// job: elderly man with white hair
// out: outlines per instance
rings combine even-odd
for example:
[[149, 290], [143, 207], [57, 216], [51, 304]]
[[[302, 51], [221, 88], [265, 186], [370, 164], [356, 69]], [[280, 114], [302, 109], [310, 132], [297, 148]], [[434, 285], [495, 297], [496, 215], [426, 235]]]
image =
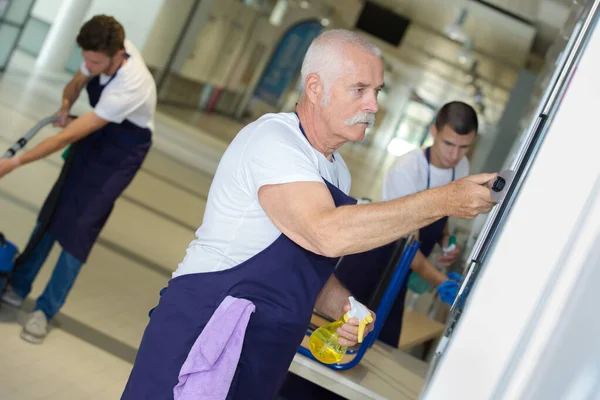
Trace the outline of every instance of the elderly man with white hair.
[[[337, 320], [348, 308], [348, 293], [331, 273], [339, 256], [364, 252], [387, 244], [445, 216], [472, 218], [491, 209], [494, 204], [485, 185], [496, 175], [482, 174], [455, 181], [447, 185], [388, 202], [361, 205], [348, 195], [351, 181], [348, 169], [338, 150], [345, 142], [362, 140], [367, 127], [373, 124], [378, 107], [377, 96], [383, 85], [383, 66], [380, 50], [357, 33], [343, 30], [330, 30], [316, 38], [307, 51], [302, 68], [304, 90], [295, 112], [264, 115], [241, 130], [223, 155], [211, 186], [203, 221], [167, 288], [162, 291], [159, 303], [152, 312], [122, 399], [179, 399], [186, 390], [197, 398], [214, 398], [267, 400], [275, 398], [296, 351], [304, 336], [314, 308]], [[358, 321], [352, 319], [338, 331], [340, 345], [351, 346], [357, 342]]]

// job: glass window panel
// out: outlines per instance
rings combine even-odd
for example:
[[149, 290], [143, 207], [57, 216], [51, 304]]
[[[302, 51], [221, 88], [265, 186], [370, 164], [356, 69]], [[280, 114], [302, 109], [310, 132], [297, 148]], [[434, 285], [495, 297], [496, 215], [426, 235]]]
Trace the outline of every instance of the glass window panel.
[[29, 16], [29, 12], [34, 0], [17, 0], [15, 1], [11, 1], [9, 6], [4, 17], [6, 21], [14, 23], [14, 24], [23, 25]]
[[0, 70], [5, 68], [8, 62], [13, 49], [19, 34], [19, 28], [4, 23], [0, 23]]

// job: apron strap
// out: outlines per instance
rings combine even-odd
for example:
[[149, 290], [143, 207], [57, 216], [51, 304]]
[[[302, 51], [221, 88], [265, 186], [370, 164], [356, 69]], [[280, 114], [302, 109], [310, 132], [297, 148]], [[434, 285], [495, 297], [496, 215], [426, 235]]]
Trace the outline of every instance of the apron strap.
[[[295, 110], [294, 113], [297, 116], [298, 120], [299, 128], [304, 137], [308, 140], [308, 139], [305, 132], [300, 120], [298, 113]], [[335, 157], [333, 153], [332, 155], [332, 159], [335, 163]], [[339, 184], [339, 177], [336, 177], [337, 183], [338, 186]], [[309, 143], [310, 145], [310, 142]], [[337, 186], [336, 187], [337, 189]]]
[[[301, 123], [298, 113], [295, 110], [294, 112], [298, 119], [299, 123], [299, 128], [304, 137], [308, 140], [308, 139], [306, 135], [305, 131]], [[332, 159], [335, 160], [335, 157], [333, 153], [332, 155]]]
[[[428, 166], [427, 173], [427, 185], [426, 189], [430, 189], [430, 167], [431, 163], [430, 162], [431, 153], [430, 151], [431, 147], [427, 147], [425, 151], [426, 158]], [[455, 167], [453, 167], [452, 170], [452, 178], [451, 182], [455, 180]]]

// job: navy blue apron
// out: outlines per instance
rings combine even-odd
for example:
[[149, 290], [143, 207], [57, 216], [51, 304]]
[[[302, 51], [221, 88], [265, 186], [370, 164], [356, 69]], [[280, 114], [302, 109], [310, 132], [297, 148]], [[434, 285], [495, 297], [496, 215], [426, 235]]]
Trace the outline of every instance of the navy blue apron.
[[[394, 243], [364, 253], [344, 258], [336, 269], [335, 274], [339, 281], [361, 302], [368, 302], [381, 278], [385, 267], [393, 254]], [[380, 332], [378, 339], [391, 346], [398, 347], [403, 319], [409, 274], [403, 283], [398, 295]], [[424, 256], [428, 257], [436, 244], [441, 240], [448, 217], [443, 217], [435, 222], [420, 229], [419, 233], [420, 249]], [[426, 148], [425, 153], [428, 165], [427, 184], [427, 189], [430, 189], [430, 148]], [[453, 167], [451, 180], [455, 180], [455, 172]]]
[[[110, 214], [116, 200], [129, 184], [139, 169], [151, 146], [151, 130], [138, 126], [126, 120], [119, 124], [110, 122], [102, 128], [73, 144], [59, 178], [46, 200], [40, 213], [40, 219], [47, 219], [46, 223], [39, 221], [56, 239], [64, 249], [82, 262], [86, 261], [91, 249]], [[93, 78], [86, 87], [91, 107], [96, 106], [105, 87], [112, 82], [119, 70], [103, 86], [98, 76]]]
[[[257, 308], [250, 319], [246, 332], [239, 363], [227, 399], [242, 400], [266, 400], [275, 399], [294, 356], [304, 337], [311, 318], [316, 298], [329, 278], [337, 262], [337, 258], [329, 258], [312, 253], [281, 234], [271, 245], [248, 260], [230, 269], [215, 272], [188, 274], [174, 278], [162, 292], [159, 303], [152, 313], [140, 345], [132, 371], [121, 399], [126, 400], [167, 400], [173, 398], [173, 389], [178, 382], [178, 374], [192, 346], [223, 299], [228, 295], [252, 301]], [[356, 204], [356, 200], [348, 196], [332, 184], [325, 181], [336, 206]]]

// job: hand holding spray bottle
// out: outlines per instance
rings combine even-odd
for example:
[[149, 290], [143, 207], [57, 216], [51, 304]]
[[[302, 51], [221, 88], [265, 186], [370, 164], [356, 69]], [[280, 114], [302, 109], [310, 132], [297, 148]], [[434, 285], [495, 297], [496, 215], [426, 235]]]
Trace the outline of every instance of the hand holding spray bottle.
[[362, 304], [350, 296], [349, 300], [351, 308], [338, 320], [319, 328], [312, 333], [309, 340], [310, 350], [312, 354], [316, 359], [325, 364], [334, 364], [342, 360], [348, 348], [339, 344], [337, 331], [343, 324], [348, 322], [351, 318], [356, 317], [359, 321], [358, 342], [362, 344], [366, 325], [374, 321], [369, 310]]

